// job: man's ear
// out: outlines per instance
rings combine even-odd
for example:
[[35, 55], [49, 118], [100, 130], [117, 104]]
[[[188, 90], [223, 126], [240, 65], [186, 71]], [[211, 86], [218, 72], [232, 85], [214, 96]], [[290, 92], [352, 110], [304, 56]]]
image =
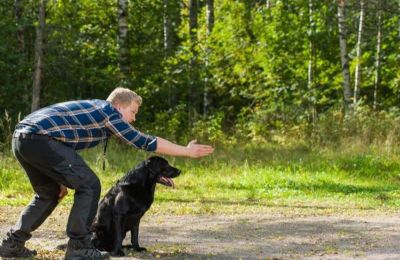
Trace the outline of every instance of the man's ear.
[[115, 104], [114, 106], [117, 111], [121, 113], [121, 105], [119, 104]]

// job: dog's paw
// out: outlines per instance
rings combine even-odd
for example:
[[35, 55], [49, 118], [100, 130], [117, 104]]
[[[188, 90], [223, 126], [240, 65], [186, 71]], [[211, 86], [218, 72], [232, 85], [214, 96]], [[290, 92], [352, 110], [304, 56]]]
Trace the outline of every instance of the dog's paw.
[[121, 249], [117, 250], [119, 251], [112, 251], [110, 252], [111, 256], [122, 257], [120, 256], [125, 256], [125, 254], [123, 250]]
[[144, 247], [140, 247], [139, 245], [131, 245], [129, 246], [128, 247], [128, 248], [133, 250], [137, 252], [143, 252], [148, 250]]
[[142, 252], [147, 251], [147, 249], [143, 247], [137, 246], [139, 245], [136, 246], [132, 245], [131, 247], [134, 251], [138, 252]]

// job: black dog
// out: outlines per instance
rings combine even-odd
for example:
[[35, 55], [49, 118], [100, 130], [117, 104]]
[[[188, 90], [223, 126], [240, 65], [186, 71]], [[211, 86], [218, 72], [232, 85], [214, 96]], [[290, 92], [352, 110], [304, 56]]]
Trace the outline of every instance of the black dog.
[[96, 217], [92, 227], [94, 232], [93, 245], [100, 250], [110, 251], [112, 256], [123, 256], [122, 243], [128, 231], [131, 231], [131, 245], [134, 250], [139, 251], [147, 250], [139, 246], [138, 238], [139, 234], [139, 224], [141, 218], [153, 203], [156, 183], [160, 183], [167, 186], [174, 186], [174, 182], [170, 179], [176, 177], [180, 174], [180, 170], [170, 166], [166, 160], [160, 157], [153, 156], [137, 165], [134, 169], [129, 172], [114, 185], [100, 202]]

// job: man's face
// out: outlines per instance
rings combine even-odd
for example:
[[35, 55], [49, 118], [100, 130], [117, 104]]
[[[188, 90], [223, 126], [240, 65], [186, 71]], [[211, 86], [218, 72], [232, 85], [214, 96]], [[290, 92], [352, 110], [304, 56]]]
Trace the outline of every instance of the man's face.
[[135, 121], [136, 119], [136, 114], [138, 113], [139, 109], [139, 105], [134, 101], [129, 105], [122, 105], [118, 104], [115, 106], [116, 108], [122, 115], [123, 120], [129, 123], [131, 123]]

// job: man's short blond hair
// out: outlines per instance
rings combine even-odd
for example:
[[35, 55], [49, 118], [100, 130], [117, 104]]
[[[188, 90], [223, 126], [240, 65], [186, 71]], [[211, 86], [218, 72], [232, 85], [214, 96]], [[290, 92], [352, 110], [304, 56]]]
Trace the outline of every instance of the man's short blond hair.
[[118, 105], [117, 104], [124, 106], [129, 106], [133, 101], [137, 103], [140, 106], [142, 103], [142, 99], [138, 94], [131, 90], [127, 88], [120, 87], [116, 87], [110, 94], [106, 100], [114, 105]]

